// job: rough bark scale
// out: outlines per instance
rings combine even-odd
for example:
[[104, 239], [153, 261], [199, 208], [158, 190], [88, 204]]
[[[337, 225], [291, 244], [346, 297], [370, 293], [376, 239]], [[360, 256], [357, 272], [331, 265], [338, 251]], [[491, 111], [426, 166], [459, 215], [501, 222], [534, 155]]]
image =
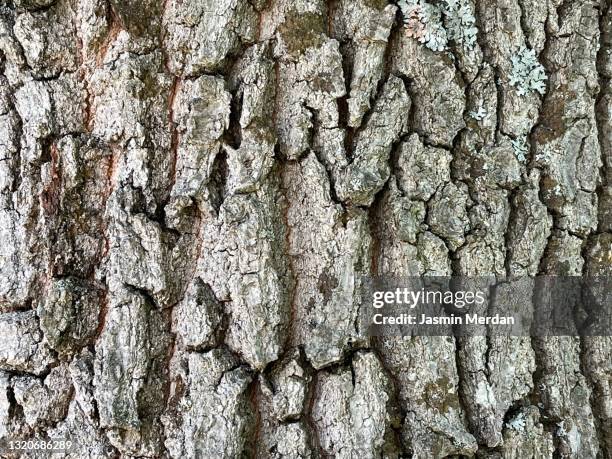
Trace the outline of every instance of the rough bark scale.
[[[360, 274], [451, 275], [611, 274], [612, 218], [612, 11], [609, 0], [466, 0], [429, 3], [461, 4], [478, 29], [477, 41], [461, 40], [445, 15], [448, 43], [436, 52], [421, 41], [423, 30], [408, 30], [396, 5], [379, 0], [3, 0], [0, 11], [0, 434], [2, 438], [69, 436], [78, 444], [69, 457], [443, 458], [612, 457], [612, 344], [609, 338], [405, 338], [372, 340], [358, 327]], [[546, 91], [521, 93], [513, 82], [513, 56], [532, 49], [547, 73]]]

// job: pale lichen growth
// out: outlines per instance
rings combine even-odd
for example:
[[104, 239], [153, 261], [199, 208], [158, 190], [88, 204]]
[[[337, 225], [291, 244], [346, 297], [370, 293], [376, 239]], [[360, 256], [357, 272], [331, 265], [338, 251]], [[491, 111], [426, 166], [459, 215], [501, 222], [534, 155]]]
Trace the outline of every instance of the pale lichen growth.
[[450, 40], [466, 49], [472, 49], [476, 43], [478, 29], [475, 24], [475, 19], [470, 2], [463, 0], [445, 0], [438, 4], [430, 3], [424, 0], [398, 0], [398, 5], [402, 13], [408, 36], [416, 39], [433, 51], [443, 51], [447, 49]]
[[507, 426], [511, 429], [515, 430], [516, 431], [521, 431], [525, 429], [526, 425], [526, 421], [524, 413], [519, 413], [518, 415], [507, 423]]
[[511, 145], [518, 160], [522, 163], [526, 163], [526, 156], [528, 153], [527, 136], [522, 136], [518, 138], [511, 141]]
[[548, 79], [543, 66], [539, 63], [534, 50], [523, 47], [511, 58], [512, 62], [512, 72], [510, 76], [510, 84], [517, 88], [518, 94], [522, 96], [526, 95], [531, 91], [535, 91], [542, 95], [546, 93], [546, 80]]
[[483, 105], [481, 104], [476, 111], [470, 111], [469, 116], [473, 119], [477, 121], [482, 121], [488, 114]]
[[408, 35], [416, 39], [421, 43], [434, 51], [443, 51], [446, 49], [448, 38], [442, 22], [442, 11], [440, 7], [426, 2], [422, 0], [399, 0], [398, 5], [403, 14], [404, 20]]
[[478, 30], [476, 26], [476, 20], [470, 3], [466, 0], [446, 0], [443, 2], [444, 8], [444, 15], [446, 23], [447, 33], [448, 39], [454, 41], [466, 49], [472, 49], [476, 43]]

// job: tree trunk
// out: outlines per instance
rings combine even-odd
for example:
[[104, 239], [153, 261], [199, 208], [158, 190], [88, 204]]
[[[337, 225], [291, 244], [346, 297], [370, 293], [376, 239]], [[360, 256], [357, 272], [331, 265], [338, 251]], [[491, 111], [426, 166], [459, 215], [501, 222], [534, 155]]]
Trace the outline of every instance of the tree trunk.
[[533, 276], [542, 274], [608, 276], [612, 273], [612, 87], [612, 10], [605, 0], [252, 0], [2, 0], [0, 17], [0, 437], [5, 440], [65, 438], [73, 442], [65, 457], [306, 458], [431, 458], [475, 456], [486, 458], [612, 458], [612, 343], [609, 337], [371, 337], [359, 326], [361, 276]]

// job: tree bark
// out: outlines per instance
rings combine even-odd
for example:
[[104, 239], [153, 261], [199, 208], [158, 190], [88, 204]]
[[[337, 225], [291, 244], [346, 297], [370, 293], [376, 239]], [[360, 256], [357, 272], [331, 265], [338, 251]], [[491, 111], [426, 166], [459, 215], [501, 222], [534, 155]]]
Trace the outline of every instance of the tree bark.
[[447, 337], [371, 338], [360, 326], [359, 276], [534, 276], [542, 274], [608, 276], [612, 273], [612, 8], [607, 0], [247, 0], [3, 0], [0, 17], [0, 439], [67, 438], [74, 444], [64, 457], [313, 458], [481, 457], [486, 458], [612, 458], [612, 343], [609, 337]]

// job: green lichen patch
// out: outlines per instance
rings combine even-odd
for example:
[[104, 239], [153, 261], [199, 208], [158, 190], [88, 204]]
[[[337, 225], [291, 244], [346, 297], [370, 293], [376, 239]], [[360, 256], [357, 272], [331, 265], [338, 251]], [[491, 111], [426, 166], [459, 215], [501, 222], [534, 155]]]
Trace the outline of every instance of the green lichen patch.
[[317, 47], [321, 45], [324, 39], [325, 23], [323, 15], [313, 13], [300, 13], [293, 11], [289, 11], [285, 16], [285, 20], [278, 29], [289, 55], [295, 57], [312, 47]]
[[441, 413], [445, 413], [453, 410], [458, 411], [461, 409], [458, 397], [451, 382], [446, 376], [445, 376], [436, 381], [426, 384], [423, 396], [426, 403], [435, 408]]

